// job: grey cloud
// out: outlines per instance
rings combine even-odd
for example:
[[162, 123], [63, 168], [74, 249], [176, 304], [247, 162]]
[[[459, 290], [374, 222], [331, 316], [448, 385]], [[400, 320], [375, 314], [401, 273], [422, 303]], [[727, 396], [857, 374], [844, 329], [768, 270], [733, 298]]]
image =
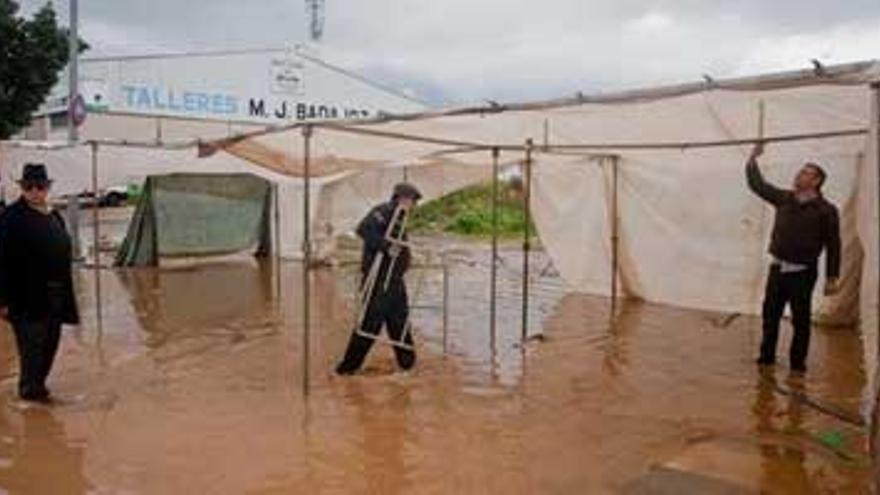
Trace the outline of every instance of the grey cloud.
[[[880, 40], [873, 51], [874, 31], [880, 32], [880, 3], [876, 0], [813, 1], [631, 0], [608, 1], [588, 0], [326, 0], [326, 27], [323, 53], [329, 61], [358, 70], [392, 85], [410, 88], [433, 101], [464, 102], [490, 98], [500, 100], [552, 97], [577, 91], [608, 90], [629, 86], [692, 80], [707, 72], [719, 77], [738, 75], [744, 71], [805, 66], [809, 58], [819, 57], [833, 63], [849, 57], [880, 57]], [[305, 39], [305, 9], [302, 0], [263, 0], [256, 2], [221, 0], [155, 0], [151, 2], [128, 0], [82, 0], [83, 34], [100, 54], [219, 49], [276, 46]], [[41, 2], [27, 0], [23, 4], [29, 9]], [[59, 11], [67, 8], [66, 2], [56, 2]]]

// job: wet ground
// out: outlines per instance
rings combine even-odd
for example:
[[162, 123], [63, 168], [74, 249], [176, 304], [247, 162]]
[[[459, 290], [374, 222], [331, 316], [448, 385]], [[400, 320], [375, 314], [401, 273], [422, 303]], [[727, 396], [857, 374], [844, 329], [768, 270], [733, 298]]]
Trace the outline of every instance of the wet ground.
[[340, 379], [330, 373], [349, 336], [354, 275], [348, 267], [314, 271], [309, 398], [303, 398], [301, 275], [299, 263], [284, 263], [279, 276], [272, 265], [243, 257], [146, 269], [100, 272], [102, 301], [100, 325], [96, 313], [94, 271], [77, 273], [84, 318], [82, 327], [66, 331], [50, 387], [60, 401], [52, 406], [27, 406], [14, 399], [16, 364], [10, 332], [0, 328], [0, 493], [343, 493], [627, 493], [867, 493], [869, 479], [864, 428], [859, 426], [865, 380], [860, 340], [854, 330], [816, 329], [806, 380], [791, 379], [784, 365], [762, 375], [752, 363], [760, 332], [758, 320], [630, 302], [621, 303], [613, 315], [609, 299], [565, 294], [542, 255], [534, 257], [529, 342], [521, 347], [519, 256], [512, 250], [502, 252], [498, 331], [493, 348], [488, 325], [488, 253], [472, 245], [451, 248], [447, 354], [442, 329], [442, 278], [440, 270], [413, 271], [409, 283], [415, 305], [428, 306], [414, 311], [420, 360], [414, 373], [396, 373], [389, 347], [376, 346], [362, 375]]

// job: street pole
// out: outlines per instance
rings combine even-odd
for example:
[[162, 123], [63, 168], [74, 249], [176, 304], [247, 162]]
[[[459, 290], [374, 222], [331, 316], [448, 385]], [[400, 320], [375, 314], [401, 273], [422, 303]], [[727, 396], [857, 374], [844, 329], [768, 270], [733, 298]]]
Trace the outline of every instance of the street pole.
[[[69, 0], [69, 12], [70, 16], [69, 25], [69, 59], [68, 63], [69, 75], [67, 106], [67, 116], [68, 140], [70, 144], [76, 144], [79, 139], [78, 129], [75, 120], [75, 114], [74, 103], [79, 92], [78, 87], [78, 57], [79, 53], [78, 26], [78, 0]], [[74, 191], [67, 203], [67, 214], [71, 232], [72, 248], [74, 259], [81, 259], [81, 247], [79, 227], [79, 202], [78, 191]], [[97, 195], [94, 199], [94, 207], [97, 208]]]
[[67, 103], [68, 111], [68, 141], [75, 144], [79, 139], [77, 126], [74, 121], [74, 116], [73, 105], [78, 93], [78, 57], [79, 53], [78, 32], [78, 0], [69, 0], [70, 13], [69, 40], [69, 60], [68, 64], [69, 70], [69, 87]]
[[[880, 493], [880, 382], [880, 345], [880, 322], [877, 322], [878, 328], [876, 355], [876, 365], [874, 380], [874, 404], [871, 412], [869, 448], [871, 453], [874, 475], [875, 493]], [[871, 138], [873, 142], [878, 178], [876, 185], [875, 195], [880, 194], [880, 82], [871, 83], [873, 120], [872, 125], [875, 134]], [[878, 293], [874, 311], [880, 313], [880, 293]], [[878, 200], [878, 208], [880, 208], [880, 200]], [[880, 243], [880, 237], [875, 241]], [[880, 291], [880, 284], [876, 290]], [[877, 252], [880, 253], [880, 247]]]
[[310, 390], [310, 379], [309, 375], [311, 318], [310, 317], [311, 292], [309, 272], [310, 270], [312, 249], [311, 243], [310, 212], [311, 193], [310, 186], [311, 141], [313, 134], [313, 127], [308, 124], [302, 128], [303, 146], [304, 187], [303, 192], [303, 262], [302, 270], [303, 298], [303, 333], [302, 337], [303, 355], [303, 368], [302, 387], [304, 397], [308, 398]]

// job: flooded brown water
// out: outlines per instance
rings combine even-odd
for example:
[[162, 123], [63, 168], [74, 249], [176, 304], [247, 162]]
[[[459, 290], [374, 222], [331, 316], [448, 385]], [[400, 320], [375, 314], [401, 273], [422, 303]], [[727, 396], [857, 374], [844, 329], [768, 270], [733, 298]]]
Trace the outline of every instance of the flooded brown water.
[[[860, 340], [854, 330], [816, 329], [807, 378], [791, 381], [784, 366], [762, 376], [752, 363], [760, 332], [760, 321], [631, 302], [622, 303], [613, 317], [609, 299], [564, 294], [560, 282], [537, 254], [530, 323], [532, 342], [520, 347], [519, 257], [506, 251], [501, 269], [498, 337], [493, 350], [488, 328], [487, 254], [483, 248], [463, 247], [452, 256], [448, 352], [444, 357], [440, 309], [415, 309], [419, 358], [415, 372], [396, 373], [389, 348], [375, 347], [361, 376], [340, 379], [330, 373], [349, 336], [354, 273], [344, 268], [313, 271], [311, 394], [302, 397], [302, 340], [300, 264], [283, 263], [278, 296], [274, 266], [240, 258], [167, 268], [101, 272], [102, 308], [100, 331], [96, 319], [93, 271], [78, 273], [84, 326], [65, 332], [60, 356], [49, 385], [60, 400], [56, 405], [26, 407], [14, 399], [16, 364], [10, 331], [0, 330], [0, 493], [341, 493], [792, 493], [867, 493], [869, 480], [865, 429], [850, 423], [860, 419], [865, 381]], [[415, 304], [437, 306], [442, 296], [439, 271], [413, 272], [409, 283]]]

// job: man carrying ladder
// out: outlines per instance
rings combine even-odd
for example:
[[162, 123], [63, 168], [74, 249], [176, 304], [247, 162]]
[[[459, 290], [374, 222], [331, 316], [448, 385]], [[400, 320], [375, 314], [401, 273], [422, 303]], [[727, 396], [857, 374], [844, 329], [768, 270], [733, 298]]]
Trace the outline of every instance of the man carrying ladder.
[[[361, 366], [374, 341], [378, 340], [392, 345], [398, 364], [405, 371], [414, 366], [416, 358], [409, 320], [409, 307], [404, 277], [412, 259], [405, 230], [407, 217], [421, 197], [421, 193], [411, 184], [399, 183], [394, 188], [391, 200], [372, 208], [357, 227], [357, 233], [364, 241], [361, 266], [362, 276], [358, 318], [343, 359], [335, 370], [340, 375], [353, 375]], [[380, 336], [383, 323], [387, 328], [389, 339], [384, 341]]]

